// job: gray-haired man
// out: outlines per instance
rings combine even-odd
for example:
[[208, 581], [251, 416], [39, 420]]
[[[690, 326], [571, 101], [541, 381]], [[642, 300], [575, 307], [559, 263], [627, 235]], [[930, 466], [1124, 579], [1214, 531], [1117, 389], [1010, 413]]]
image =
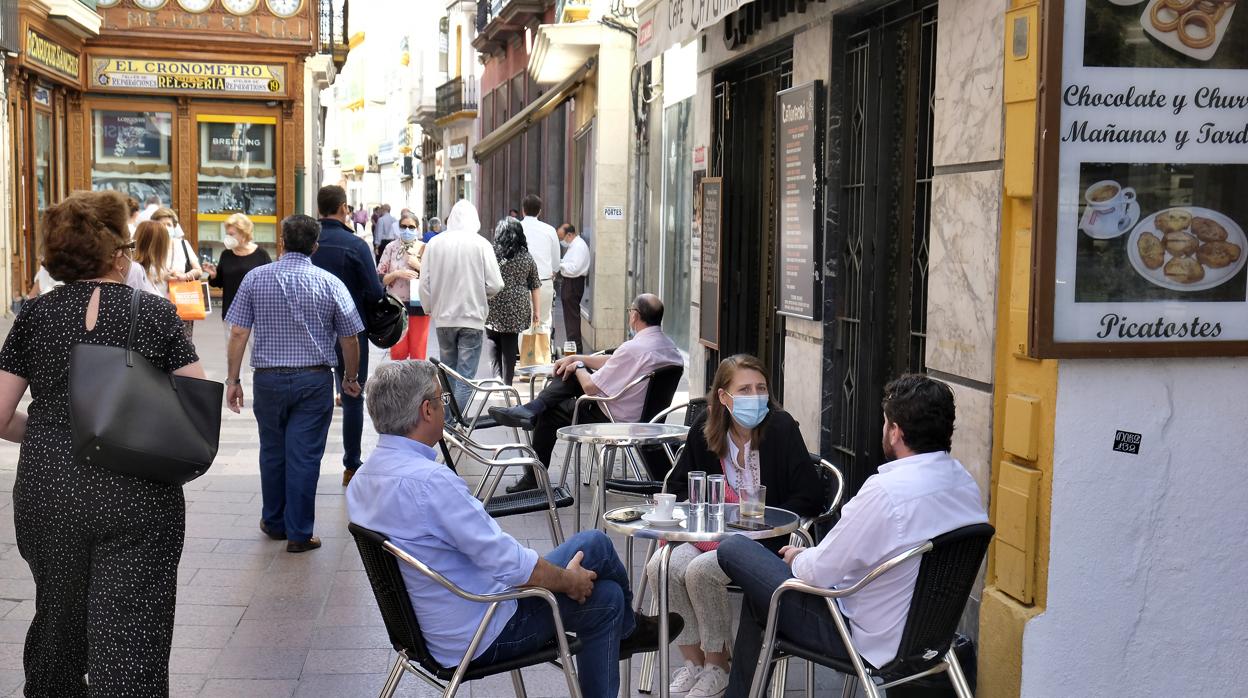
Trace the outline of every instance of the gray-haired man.
[[[348, 512], [353, 523], [384, 533], [398, 546], [472, 594], [498, 593], [518, 586], [539, 586], [555, 592], [564, 626], [584, 643], [577, 662], [581, 689], [586, 698], [619, 694], [619, 659], [657, 646], [657, 620], [632, 612], [628, 575], [607, 536], [598, 530], [580, 532], [542, 558], [502, 531], [454, 471], [435, 461], [435, 446], [442, 432], [444, 406], [434, 367], [424, 360], [385, 363], [371, 376], [367, 407], [379, 437], [377, 448], [352, 479], [347, 492]], [[405, 583], [431, 655], [445, 667], [459, 665], [486, 610], [486, 605], [465, 601], [414, 570], [403, 567]], [[502, 604], [491, 620], [474, 658], [491, 664], [530, 653], [552, 640], [555, 629], [548, 605], [539, 599], [527, 598]], [[673, 638], [684, 624], [673, 613], [670, 619]]]

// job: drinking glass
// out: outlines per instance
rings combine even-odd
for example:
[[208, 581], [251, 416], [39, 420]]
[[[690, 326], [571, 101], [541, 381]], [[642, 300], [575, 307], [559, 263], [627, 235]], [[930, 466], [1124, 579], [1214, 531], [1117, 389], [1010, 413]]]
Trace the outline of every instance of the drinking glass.
[[726, 487], [726, 481], [725, 476], [721, 474], [707, 476], [707, 503], [710, 516], [722, 516]]
[[577, 346], [575, 341], [566, 341], [563, 345], [563, 354], [566, 356], [574, 355], [577, 351]]
[[761, 517], [765, 514], [766, 486], [760, 485], [742, 487], [740, 491], [740, 513], [742, 517], [753, 518]]
[[688, 475], [690, 513], [694, 515], [701, 515], [705, 510], [705, 506], [707, 495], [707, 475], [705, 471], [690, 471]]

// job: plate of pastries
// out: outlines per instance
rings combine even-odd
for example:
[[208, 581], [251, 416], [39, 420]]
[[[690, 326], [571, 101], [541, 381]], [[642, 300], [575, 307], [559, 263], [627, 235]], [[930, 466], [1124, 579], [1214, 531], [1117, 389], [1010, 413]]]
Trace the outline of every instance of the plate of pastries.
[[1238, 0], [1149, 0], [1141, 17], [1141, 25], [1145, 31], [1167, 47], [1197, 60], [1207, 61], [1213, 58], [1227, 31]]
[[1197, 291], [1216, 287], [1235, 276], [1247, 261], [1248, 238], [1240, 226], [1219, 212], [1197, 206], [1187, 206], [1164, 209], [1141, 219], [1128, 238], [1128, 256], [1135, 270], [1145, 279], [1158, 286], [1179, 291]]

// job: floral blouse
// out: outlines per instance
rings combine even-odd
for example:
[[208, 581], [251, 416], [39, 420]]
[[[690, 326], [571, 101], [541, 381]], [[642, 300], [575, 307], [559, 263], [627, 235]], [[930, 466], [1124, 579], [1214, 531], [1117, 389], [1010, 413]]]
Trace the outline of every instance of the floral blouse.
[[[532, 323], [531, 291], [540, 288], [541, 284], [536, 265], [529, 251], [523, 250], [507, 261], [499, 258], [499, 265], [505, 284], [503, 289], [489, 301], [489, 312], [486, 323], [487, 327], [497, 332], [508, 333], [518, 333], [528, 329]], [[496, 245], [495, 252], [497, 257], [499, 251]]]

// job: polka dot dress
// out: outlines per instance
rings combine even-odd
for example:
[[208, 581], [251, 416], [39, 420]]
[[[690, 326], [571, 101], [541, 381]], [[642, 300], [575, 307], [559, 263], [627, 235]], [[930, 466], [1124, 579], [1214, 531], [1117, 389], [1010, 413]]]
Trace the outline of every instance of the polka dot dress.
[[[129, 329], [132, 288], [114, 283], [74, 282], [27, 302], [0, 351], [0, 369], [28, 380], [32, 397], [13, 490], [15, 529], [20, 553], [30, 566], [36, 585], [36, 613], [26, 636], [24, 659], [26, 696], [164, 696], [168, 694], [168, 664], [173, 627], [177, 569], [185, 532], [185, 505], [181, 488], [116, 474], [96, 466], [75, 463], [71, 455], [68, 382], [69, 353], [76, 342], [124, 347]], [[172, 304], [158, 296], [143, 293], [134, 347], [157, 367], [170, 371], [198, 360]], [[86, 310], [94, 289], [100, 289], [98, 320], [92, 332], [85, 330]]]

